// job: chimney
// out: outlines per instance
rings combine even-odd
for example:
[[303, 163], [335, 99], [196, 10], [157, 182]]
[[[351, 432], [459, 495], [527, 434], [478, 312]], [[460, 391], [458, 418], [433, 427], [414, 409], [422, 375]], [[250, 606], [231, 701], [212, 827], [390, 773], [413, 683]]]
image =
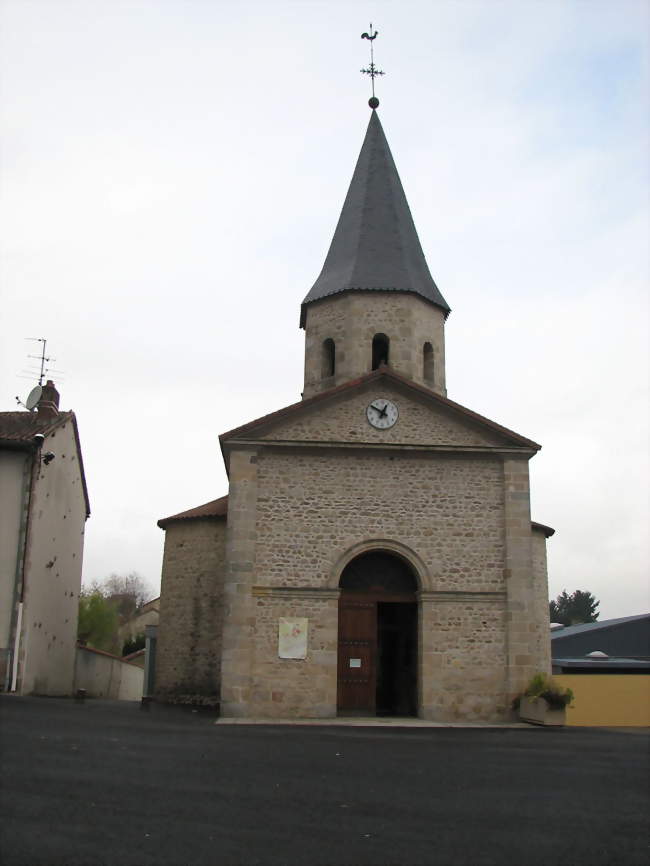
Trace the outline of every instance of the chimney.
[[41, 396], [37, 405], [38, 415], [39, 418], [55, 418], [58, 414], [59, 398], [59, 394], [52, 380], [48, 380], [43, 387]]

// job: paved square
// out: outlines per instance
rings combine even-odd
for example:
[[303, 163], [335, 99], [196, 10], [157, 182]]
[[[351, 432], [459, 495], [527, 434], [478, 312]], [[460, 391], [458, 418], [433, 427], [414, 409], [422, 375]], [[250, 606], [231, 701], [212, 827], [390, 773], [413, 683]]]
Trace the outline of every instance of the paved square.
[[618, 732], [589, 729], [487, 729], [323, 727], [216, 725], [212, 716], [183, 709], [155, 706], [146, 714], [135, 704], [0, 696], [2, 763], [2, 828], [0, 860], [4, 866], [182, 866], [253, 864], [398, 866], [555, 866], [631, 866], [648, 863], [648, 732]]

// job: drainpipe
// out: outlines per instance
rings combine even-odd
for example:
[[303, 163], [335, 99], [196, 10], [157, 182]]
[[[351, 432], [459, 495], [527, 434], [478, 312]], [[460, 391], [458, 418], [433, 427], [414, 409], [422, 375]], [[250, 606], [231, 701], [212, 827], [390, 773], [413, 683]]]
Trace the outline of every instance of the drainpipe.
[[143, 699], [151, 700], [154, 694], [155, 688], [156, 648], [158, 627], [155, 625], [145, 625], [146, 638], [145, 653], [145, 664], [143, 690]]
[[11, 684], [11, 691], [15, 692], [17, 688], [20, 646], [26, 578], [26, 565], [30, 539], [31, 513], [31, 506], [34, 487], [40, 465], [40, 451], [42, 444], [42, 439], [35, 440], [35, 447], [31, 454], [31, 467], [29, 473], [25, 471], [25, 478], [22, 495], [22, 514], [18, 547], [20, 552], [17, 558], [14, 591], [14, 609], [16, 618], [13, 650]]

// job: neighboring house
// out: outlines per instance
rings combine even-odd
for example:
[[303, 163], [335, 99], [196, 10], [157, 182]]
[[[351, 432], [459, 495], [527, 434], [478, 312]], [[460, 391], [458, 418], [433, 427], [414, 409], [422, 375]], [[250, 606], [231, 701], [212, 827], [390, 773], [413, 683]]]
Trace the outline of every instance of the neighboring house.
[[126, 641], [145, 634], [145, 629], [147, 625], [158, 625], [159, 621], [160, 601], [160, 596], [143, 604], [139, 610], [119, 627], [118, 635], [120, 650]]
[[538, 671], [550, 671], [546, 540], [554, 531], [530, 520], [529, 462], [541, 446], [446, 397], [444, 331], [450, 308], [432, 279], [379, 117], [374, 110], [323, 270], [302, 303], [300, 325], [306, 330], [303, 400], [220, 436], [229, 482], [228, 496], [158, 521], [166, 533], [157, 650], [156, 688], [159, 698], [219, 702], [223, 716], [290, 717], [393, 714], [445, 720], [510, 718], [512, 700]]
[[22, 694], [66, 695], [72, 692], [75, 661], [78, 612], [85, 524], [90, 511], [76, 418], [73, 412], [59, 412], [59, 394], [51, 380], [44, 387], [35, 411], [0, 412], [0, 650], [3, 661], [1, 687]]

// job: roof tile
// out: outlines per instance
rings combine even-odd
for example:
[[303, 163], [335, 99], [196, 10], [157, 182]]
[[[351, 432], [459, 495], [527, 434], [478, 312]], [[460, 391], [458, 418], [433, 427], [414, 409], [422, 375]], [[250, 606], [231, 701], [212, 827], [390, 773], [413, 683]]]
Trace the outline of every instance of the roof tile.
[[158, 520], [156, 525], [165, 530], [170, 523], [188, 520], [225, 518], [227, 516], [228, 502], [228, 495], [174, 515]]

